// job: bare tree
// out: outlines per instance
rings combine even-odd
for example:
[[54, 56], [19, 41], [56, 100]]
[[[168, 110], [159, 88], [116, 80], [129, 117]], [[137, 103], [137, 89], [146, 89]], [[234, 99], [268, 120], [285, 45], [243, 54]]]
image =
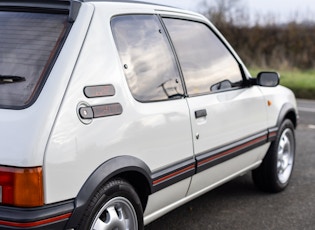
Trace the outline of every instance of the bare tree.
[[214, 24], [220, 27], [224, 26], [225, 24], [242, 25], [247, 25], [249, 22], [249, 16], [247, 12], [246, 7], [242, 4], [242, 0], [204, 0], [201, 4], [201, 9], [202, 7], [201, 13], [211, 20]]

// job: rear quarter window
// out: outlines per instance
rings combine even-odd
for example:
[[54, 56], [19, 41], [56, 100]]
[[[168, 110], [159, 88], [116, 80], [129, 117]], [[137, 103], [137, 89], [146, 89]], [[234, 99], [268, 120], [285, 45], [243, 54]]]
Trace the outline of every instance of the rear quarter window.
[[59, 14], [34, 13], [24, 12], [10, 12], [0, 11], [0, 101], [0, 108], [7, 108], [18, 109], [25, 108], [32, 104], [36, 99], [43, 84], [46, 78], [53, 61], [65, 34], [67, 26], [67, 15]]
[[156, 15], [121, 15], [112, 19], [111, 24], [114, 37], [130, 90], [136, 100], [143, 102], [161, 101], [181, 98], [184, 92], [174, 55], [163, 28]]

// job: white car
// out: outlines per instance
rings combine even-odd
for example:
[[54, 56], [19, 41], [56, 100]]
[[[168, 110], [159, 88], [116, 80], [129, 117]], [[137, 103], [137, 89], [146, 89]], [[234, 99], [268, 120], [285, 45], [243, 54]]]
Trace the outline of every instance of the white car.
[[279, 192], [287, 187], [293, 169], [295, 154], [295, 128], [297, 124], [297, 109], [294, 95], [290, 90], [279, 85], [279, 74], [272, 72], [261, 72], [256, 78], [252, 78], [241, 60], [213, 25], [200, 14], [158, 5], [127, 1], [65, 0], [31, 1], [0, 1], [0, 140], [2, 150], [0, 154], [0, 229], [143, 229], [145, 225], [185, 203], [234, 178], [252, 171], [254, 184], [267, 192]]

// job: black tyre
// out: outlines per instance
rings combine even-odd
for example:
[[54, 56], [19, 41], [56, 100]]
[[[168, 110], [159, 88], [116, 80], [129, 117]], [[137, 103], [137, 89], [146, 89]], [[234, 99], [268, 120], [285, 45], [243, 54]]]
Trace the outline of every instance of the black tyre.
[[264, 191], [271, 192], [279, 192], [284, 190], [287, 186], [291, 177], [293, 169], [295, 157], [295, 141], [294, 126], [290, 120], [284, 120], [280, 127], [276, 140], [272, 143], [262, 163], [259, 168], [253, 170], [252, 174], [253, 180], [256, 186]]
[[110, 181], [102, 187], [99, 190], [94, 196], [86, 211], [81, 223], [79, 229], [90, 230], [96, 230], [100, 229], [105, 230], [143, 230], [143, 211], [141, 203], [139, 198], [133, 187], [127, 182], [121, 179], [115, 179]]

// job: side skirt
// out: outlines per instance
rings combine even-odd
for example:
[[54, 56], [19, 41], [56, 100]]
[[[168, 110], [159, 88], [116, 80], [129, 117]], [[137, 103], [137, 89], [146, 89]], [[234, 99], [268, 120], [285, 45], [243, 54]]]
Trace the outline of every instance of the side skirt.
[[[157, 219], [162, 216], [171, 211], [192, 200], [219, 186], [239, 176], [244, 174], [249, 171], [258, 167], [261, 163], [261, 161], [259, 161], [255, 163], [246, 168], [243, 169], [215, 183], [210, 185], [207, 187], [197, 192], [185, 197], [184, 198], [173, 203], [148, 215], [144, 216], [144, 224], [146, 225]], [[149, 196], [149, 202], [147, 203], [150, 203], [150, 198]]]
[[202, 153], [198, 154], [195, 158], [191, 158], [178, 163], [158, 171], [151, 174], [152, 193], [156, 192], [178, 182], [215, 166], [223, 163], [265, 144], [274, 140], [278, 132], [278, 128], [272, 128], [265, 131], [261, 132], [245, 138], [233, 143], [215, 149], [211, 149]]

